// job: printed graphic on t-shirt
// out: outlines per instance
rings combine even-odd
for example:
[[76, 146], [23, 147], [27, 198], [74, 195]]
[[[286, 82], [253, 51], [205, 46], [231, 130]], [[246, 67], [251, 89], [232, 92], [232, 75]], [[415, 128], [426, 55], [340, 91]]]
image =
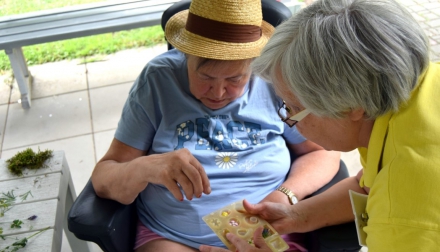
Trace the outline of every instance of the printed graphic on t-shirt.
[[237, 153], [233, 152], [219, 152], [215, 159], [216, 165], [220, 168], [225, 169], [229, 169], [233, 167], [237, 163], [238, 157]]
[[[229, 115], [220, 115], [210, 116], [206, 115], [205, 117], [188, 120], [177, 125], [176, 130], [177, 143], [175, 150], [183, 148], [187, 148], [193, 151], [202, 150], [211, 150], [218, 151], [215, 157], [215, 162], [218, 167], [222, 169], [231, 169], [238, 163], [239, 159], [238, 153], [255, 145], [265, 144], [267, 135], [262, 134], [261, 125], [250, 122], [235, 120], [231, 119]], [[246, 172], [250, 170], [256, 165], [256, 161], [246, 161], [237, 168], [242, 169]]]
[[175, 150], [183, 148], [191, 148], [195, 140], [194, 150], [236, 151], [241, 151], [246, 149], [253, 145], [257, 145], [266, 143], [266, 136], [262, 134], [261, 125], [250, 122], [233, 120], [227, 115], [208, 116], [207, 116], [193, 120], [189, 120], [181, 123], [176, 127], [177, 143]]

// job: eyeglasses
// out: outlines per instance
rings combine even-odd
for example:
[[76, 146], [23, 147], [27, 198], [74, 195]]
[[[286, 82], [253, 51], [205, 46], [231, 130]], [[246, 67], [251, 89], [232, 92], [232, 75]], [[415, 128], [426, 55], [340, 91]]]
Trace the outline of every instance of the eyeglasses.
[[290, 117], [288, 117], [292, 110], [288, 107], [287, 108], [286, 104], [284, 100], [282, 105], [278, 110], [278, 114], [282, 121], [286, 123], [290, 127], [292, 127], [297, 123], [307, 116], [310, 112], [308, 109], [305, 109], [301, 111]]

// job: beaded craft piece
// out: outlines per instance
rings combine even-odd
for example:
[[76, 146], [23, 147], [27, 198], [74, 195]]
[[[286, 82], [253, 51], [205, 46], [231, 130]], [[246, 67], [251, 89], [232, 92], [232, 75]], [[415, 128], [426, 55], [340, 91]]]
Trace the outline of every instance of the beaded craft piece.
[[242, 204], [242, 200], [240, 200], [211, 213], [201, 218], [205, 221], [205, 222], [228, 248], [230, 251], [236, 251], [235, 246], [227, 240], [226, 235], [228, 233], [232, 233], [248, 241], [248, 243], [253, 245], [253, 238], [255, 230], [260, 226], [264, 227], [262, 235], [266, 243], [271, 249], [274, 252], [282, 252], [290, 248], [282, 238], [268, 222], [256, 216], [247, 213]]

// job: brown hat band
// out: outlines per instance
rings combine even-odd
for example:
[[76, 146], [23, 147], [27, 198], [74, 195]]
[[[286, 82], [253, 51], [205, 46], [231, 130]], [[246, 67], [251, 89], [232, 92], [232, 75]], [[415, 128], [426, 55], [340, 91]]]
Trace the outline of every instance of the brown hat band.
[[262, 31], [261, 27], [253, 25], [243, 25], [226, 23], [209, 19], [193, 14], [189, 11], [186, 26], [186, 30], [195, 34], [211, 39], [219, 41], [238, 43], [243, 43], [252, 42], [256, 41], [260, 39], [262, 35]]

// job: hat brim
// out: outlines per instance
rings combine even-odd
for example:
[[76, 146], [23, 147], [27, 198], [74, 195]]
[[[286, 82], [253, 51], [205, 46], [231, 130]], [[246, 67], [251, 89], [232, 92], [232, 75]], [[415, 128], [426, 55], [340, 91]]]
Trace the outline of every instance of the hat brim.
[[165, 28], [165, 37], [170, 44], [182, 52], [200, 57], [212, 59], [225, 60], [238, 60], [258, 57], [274, 31], [274, 27], [263, 20], [262, 25], [262, 35], [260, 39], [254, 42], [242, 43], [236, 43], [213, 40], [190, 32], [185, 29], [186, 22], [189, 10], [184, 10], [172, 16], [168, 21]]

